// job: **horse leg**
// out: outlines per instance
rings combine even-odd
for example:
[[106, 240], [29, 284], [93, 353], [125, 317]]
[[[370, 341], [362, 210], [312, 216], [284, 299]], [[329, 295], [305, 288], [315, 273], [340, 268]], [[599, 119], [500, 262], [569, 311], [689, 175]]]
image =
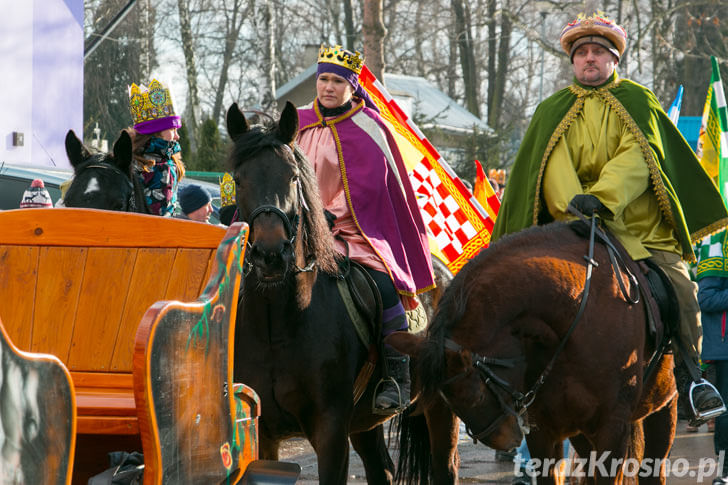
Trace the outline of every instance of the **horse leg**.
[[644, 458], [651, 460], [645, 463], [651, 466], [652, 473], [646, 477], [640, 477], [640, 484], [658, 484], [662, 485], [666, 484], [665, 461], [669, 453], [675, 436], [677, 419], [677, 398], [673, 398], [668, 404], [656, 412], [646, 417], [643, 421], [644, 438], [645, 442]]
[[390, 485], [393, 483], [394, 465], [387, 448], [384, 436], [384, 425], [379, 425], [370, 430], [358, 433], [350, 434], [350, 440], [355, 450], [361, 458], [365, 469], [367, 483], [371, 485], [378, 484]]
[[317, 455], [319, 481], [319, 485], [341, 485], [346, 484], [347, 480], [349, 453], [348, 427], [334, 408], [325, 412], [319, 412], [318, 417], [314, 417], [309, 421], [302, 424], [302, 428]]
[[259, 450], [259, 459], [272, 460], [277, 461], [279, 458], [279, 453], [280, 441], [265, 437], [262, 432], [261, 434], [260, 432], [258, 444]]
[[459, 456], [457, 447], [459, 432], [459, 420], [442, 399], [438, 399], [424, 411], [428, 429], [430, 445], [432, 470], [432, 483], [439, 485], [451, 485], [457, 483], [458, 479]]
[[593, 477], [588, 476], [588, 460], [590, 457], [592, 450], [592, 445], [586, 437], [582, 433], [568, 438], [575, 451], [574, 458], [571, 468], [572, 475], [570, 479], [570, 485], [586, 485], [594, 483]]
[[606, 422], [591, 440], [594, 444], [594, 453], [589, 458], [589, 471], [595, 474], [595, 485], [619, 485], [623, 483], [624, 461], [628, 456], [630, 439], [634, 448], [636, 441], [641, 439], [641, 423], [633, 423], [628, 420], [615, 419]]
[[563, 484], [563, 477], [559, 477], [556, 471], [557, 465], [563, 457], [563, 448], [562, 441], [554, 438], [542, 432], [532, 431], [526, 438], [529, 451], [531, 455], [531, 463], [535, 469], [536, 477], [536, 481], [538, 485], [559, 485]]

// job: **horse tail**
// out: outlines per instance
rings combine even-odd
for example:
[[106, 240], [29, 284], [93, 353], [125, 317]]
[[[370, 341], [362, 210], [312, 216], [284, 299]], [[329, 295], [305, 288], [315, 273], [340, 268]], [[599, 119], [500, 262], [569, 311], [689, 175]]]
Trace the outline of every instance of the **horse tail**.
[[421, 413], [416, 415], [411, 414], [417, 406], [412, 405], [396, 418], [396, 424], [399, 435], [399, 454], [395, 482], [400, 485], [413, 485], [426, 484], [430, 482], [431, 466], [431, 454], [429, 436], [425, 415]]

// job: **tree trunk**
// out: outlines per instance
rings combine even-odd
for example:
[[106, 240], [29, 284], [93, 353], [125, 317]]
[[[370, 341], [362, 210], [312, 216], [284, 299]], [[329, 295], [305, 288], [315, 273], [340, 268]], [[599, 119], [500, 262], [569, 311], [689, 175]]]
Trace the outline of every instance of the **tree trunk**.
[[355, 41], [356, 43], [356, 32], [354, 28], [353, 15], [353, 11], [352, 0], [343, 0], [343, 4], [345, 17], [345, 25], [346, 49], [352, 51], [356, 50]]
[[138, 5], [138, 19], [139, 17], [138, 27], [141, 34], [140, 45], [140, 66], [142, 77], [146, 82], [151, 81], [150, 77], [154, 66], [154, 53], [155, 53], [153, 40], [154, 36], [154, 11], [150, 0], [142, 0]]
[[221, 113], [224, 94], [228, 79], [228, 73], [242, 24], [245, 17], [241, 11], [242, 5], [242, 0], [234, 0], [230, 10], [227, 9], [227, 2], [223, 2], [223, 8], [225, 12], [226, 22], [225, 43], [220, 74], [215, 94], [215, 98], [212, 111], [210, 118], [217, 124]]
[[459, 77], [457, 73], [457, 61], [458, 57], [457, 52], [458, 48], [457, 35], [457, 27], [454, 21], [449, 23], [448, 30], [448, 40], [449, 38], [448, 46], [447, 75], [447, 82], [448, 89], [447, 93], [450, 98], [456, 99], [457, 95], [457, 85]]
[[487, 103], [488, 123], [493, 129], [497, 128], [491, 122], [491, 118], [495, 116], [495, 89], [496, 85], [495, 81], [496, 75], [497, 53], [496, 18], [496, 0], [487, 0], [487, 7], [488, 38], [487, 47], [487, 76], [488, 82]]
[[508, 71], [508, 67], [510, 59], [510, 42], [512, 27], [510, 17], [506, 15], [501, 15], [501, 27], [498, 54], [496, 75], [494, 80], [493, 103], [492, 101], [493, 111], [489, 110], [488, 123], [492, 128], [496, 128], [500, 127], [500, 121], [505, 93], [505, 87]]
[[271, 0], [262, 0], [261, 5], [261, 13], [263, 29], [263, 52], [261, 68], [263, 72], [264, 83], [261, 99], [261, 105], [266, 110], [274, 106], [276, 101], [276, 60], [274, 11]]
[[364, 55], [367, 67], [383, 83], [384, 61], [383, 49], [384, 41], [387, 32], [383, 22], [382, 11], [383, 0], [364, 0], [363, 24], [364, 50]]
[[424, 2], [418, 2], [416, 8], [415, 17], [414, 32], [415, 44], [414, 44], [417, 75], [424, 78], [426, 74], [425, 69], [426, 64], [423, 52], [423, 46], [425, 42], [424, 35], [427, 35], [424, 27], [428, 24], [423, 20], [425, 16], [424, 10], [425, 6]]
[[480, 117], [479, 94], [478, 78], [476, 70], [474, 50], [472, 39], [468, 12], [466, 12], [465, 7], [462, 0], [452, 0], [452, 6], [455, 17], [457, 41], [460, 55], [460, 62], [463, 73], [463, 79], [465, 90], [465, 96], [466, 108], [479, 119]]
[[197, 70], [195, 62], [189, 4], [189, 0], [177, 0], [179, 14], [181, 39], [185, 61], [188, 90], [186, 113], [186, 118], [192, 151], [196, 150], [196, 140], [199, 106], [199, 101], [197, 77]]

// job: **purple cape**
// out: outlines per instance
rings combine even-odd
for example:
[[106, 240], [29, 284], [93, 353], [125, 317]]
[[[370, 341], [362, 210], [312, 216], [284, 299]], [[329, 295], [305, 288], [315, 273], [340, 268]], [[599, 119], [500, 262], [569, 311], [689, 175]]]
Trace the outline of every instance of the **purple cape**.
[[[337, 146], [347, 203], [359, 228], [372, 247], [385, 263], [399, 293], [411, 296], [434, 288], [433, 273], [428, 238], [414, 193], [398, 148], [390, 131], [376, 112], [364, 106], [364, 102], [360, 101], [349, 111], [325, 123], [340, 142]], [[324, 123], [316, 101], [311, 107], [298, 109], [301, 132]], [[395, 167], [390, 165], [377, 140], [389, 146]], [[397, 170], [398, 178], [393, 169]]]

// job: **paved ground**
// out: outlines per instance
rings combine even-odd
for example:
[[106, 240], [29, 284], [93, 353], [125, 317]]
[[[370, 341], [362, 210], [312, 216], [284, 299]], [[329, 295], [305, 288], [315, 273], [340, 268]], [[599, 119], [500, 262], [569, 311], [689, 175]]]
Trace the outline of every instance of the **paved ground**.
[[[684, 421], [679, 421], [678, 434], [671, 453], [671, 472], [666, 483], [670, 485], [683, 485], [701, 483], [710, 484], [717, 473], [713, 452], [712, 433], [707, 432], [707, 426], [702, 426], [698, 433], [686, 433]], [[461, 462], [459, 473], [461, 483], [511, 484], [515, 465], [495, 460], [495, 451], [481, 444], [475, 445], [462, 431], [459, 447]], [[282, 449], [281, 460], [298, 462], [303, 469], [298, 483], [302, 485], [317, 484], [316, 457], [307, 442], [301, 438], [288, 441]], [[356, 484], [366, 483], [360, 460], [352, 450], [350, 458], [350, 468], [349, 483]], [[392, 450], [393, 457], [397, 451]]]

